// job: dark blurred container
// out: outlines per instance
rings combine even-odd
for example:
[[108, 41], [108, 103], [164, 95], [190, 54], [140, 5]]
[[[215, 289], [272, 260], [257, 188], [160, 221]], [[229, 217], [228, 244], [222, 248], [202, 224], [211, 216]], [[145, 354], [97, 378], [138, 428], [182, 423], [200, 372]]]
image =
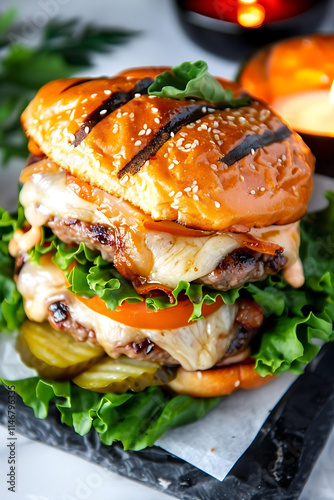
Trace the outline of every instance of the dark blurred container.
[[247, 57], [255, 50], [264, 45], [286, 37], [299, 35], [315, 31], [325, 16], [330, 0], [175, 0], [182, 25], [190, 37], [199, 44], [212, 52], [229, 59], [241, 59]]

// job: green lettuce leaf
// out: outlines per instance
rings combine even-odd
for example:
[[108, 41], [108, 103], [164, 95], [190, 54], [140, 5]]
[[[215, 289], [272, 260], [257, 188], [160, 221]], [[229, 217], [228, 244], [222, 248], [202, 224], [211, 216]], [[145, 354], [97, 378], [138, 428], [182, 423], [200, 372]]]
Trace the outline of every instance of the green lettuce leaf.
[[326, 342], [334, 340], [333, 326], [334, 314], [334, 192], [325, 193], [329, 203], [324, 210], [305, 216], [301, 222], [301, 237], [300, 254], [303, 265], [305, 280], [304, 286], [298, 289], [293, 289], [278, 275], [268, 278], [264, 282], [247, 284], [245, 288], [251, 293], [254, 299], [263, 307], [266, 319], [262, 328], [262, 333], [260, 345], [254, 356], [256, 360], [256, 370], [262, 375], [273, 373], [278, 374], [288, 370], [297, 373], [301, 373], [304, 366], [312, 360], [320, 349], [316, 339]]
[[175, 99], [185, 99], [189, 97], [203, 99], [216, 103], [225, 103], [232, 107], [241, 106], [249, 104], [250, 98], [246, 97], [239, 99], [235, 99], [230, 89], [225, 90], [222, 86], [213, 76], [208, 73], [208, 66], [206, 62], [202, 60], [194, 62], [184, 62], [177, 66], [173, 67], [171, 71], [166, 71], [156, 77], [154, 81], [148, 89], [148, 94]]
[[3, 334], [17, 329], [21, 324], [25, 317], [22, 298], [17, 290], [13, 278], [15, 262], [9, 253], [8, 246], [10, 240], [15, 230], [21, 227], [24, 221], [23, 209], [19, 206], [18, 214], [14, 217], [0, 207], [0, 329]]
[[54, 403], [59, 411], [62, 423], [73, 427], [78, 434], [84, 435], [94, 428], [103, 443], [109, 445], [116, 441], [121, 441], [126, 450], [140, 450], [153, 445], [156, 440], [169, 429], [196, 421], [201, 418], [212, 408], [218, 404], [221, 398], [194, 398], [182, 395], [171, 397], [159, 387], [150, 387], [140, 393], [128, 393], [120, 395], [112, 394], [100, 394], [80, 388], [69, 382], [54, 382], [36, 377], [16, 381], [0, 380], [5, 387], [15, 387], [15, 392], [21, 396], [25, 404], [33, 409], [37, 418], [46, 418], [50, 404]]

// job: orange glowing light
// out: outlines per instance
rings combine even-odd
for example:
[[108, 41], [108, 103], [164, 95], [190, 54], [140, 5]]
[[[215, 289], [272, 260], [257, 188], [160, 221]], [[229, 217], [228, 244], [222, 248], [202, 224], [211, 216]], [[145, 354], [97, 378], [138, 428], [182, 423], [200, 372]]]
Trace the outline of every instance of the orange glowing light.
[[242, 26], [248, 28], [256, 28], [260, 27], [263, 23], [265, 18], [265, 10], [263, 6], [259, 4], [256, 0], [239, 0], [237, 15], [238, 23]]
[[330, 91], [330, 102], [333, 106], [334, 104], [334, 81], [333, 79], [332, 85]]

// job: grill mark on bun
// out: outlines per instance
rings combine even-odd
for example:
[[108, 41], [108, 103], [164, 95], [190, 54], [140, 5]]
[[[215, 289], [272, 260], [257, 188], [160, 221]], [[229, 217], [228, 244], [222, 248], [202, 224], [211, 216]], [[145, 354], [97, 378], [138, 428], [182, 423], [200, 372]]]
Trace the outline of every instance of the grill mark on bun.
[[136, 94], [146, 94], [148, 88], [154, 80], [150, 78], [141, 79], [130, 92], [119, 91], [115, 92], [102, 102], [100, 106], [91, 112], [75, 134], [75, 137], [71, 144], [76, 147], [84, 140], [94, 127], [111, 113], [136, 97]]
[[126, 175], [134, 175], [138, 173], [144, 165], [146, 161], [156, 154], [161, 147], [170, 139], [172, 133], [176, 133], [184, 126], [195, 121], [212, 112], [219, 109], [223, 109], [227, 107], [227, 105], [223, 105], [222, 107], [216, 107], [199, 104], [192, 104], [184, 108], [156, 133], [150, 143], [148, 144], [141, 150], [119, 171], [117, 175], [119, 179]]
[[89, 82], [93, 80], [93, 78], [90, 78], [86, 79], [80, 79], [80, 80], [73, 83], [63, 89], [60, 93], [61, 94], [65, 92], [71, 88]]
[[246, 136], [242, 142], [227, 153], [226, 156], [218, 160], [224, 163], [228, 166], [232, 165], [246, 156], [252, 152], [252, 150], [256, 150], [262, 147], [267, 146], [276, 142], [279, 142], [289, 137], [293, 132], [285, 125], [283, 125], [274, 131], [267, 129], [262, 135], [258, 134], [254, 134]]

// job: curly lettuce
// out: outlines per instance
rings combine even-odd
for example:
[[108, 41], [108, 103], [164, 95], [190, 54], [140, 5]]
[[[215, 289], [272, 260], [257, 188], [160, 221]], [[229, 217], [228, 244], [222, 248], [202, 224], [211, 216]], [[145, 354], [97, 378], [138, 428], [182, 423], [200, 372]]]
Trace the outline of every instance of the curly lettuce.
[[23, 207], [19, 207], [18, 214], [14, 217], [0, 207], [0, 329], [3, 334], [17, 329], [21, 324], [25, 317], [23, 306], [23, 301], [21, 296], [17, 290], [13, 279], [14, 269], [14, 260], [9, 253], [8, 246], [15, 230], [20, 228], [24, 221]]
[[231, 89], [224, 89], [220, 83], [208, 72], [208, 66], [206, 62], [202, 60], [194, 62], [186, 61], [172, 68], [171, 71], [166, 71], [158, 75], [148, 89], [148, 94], [166, 98], [179, 99], [195, 98], [202, 99], [232, 107], [244, 106], [249, 104], [250, 98], [246, 96], [235, 100]]
[[194, 398], [184, 395], [174, 397], [170, 396], [158, 387], [151, 387], [140, 393], [110, 394], [101, 394], [83, 389], [69, 382], [57, 382], [34, 377], [26, 379], [13, 381], [0, 379], [0, 383], [7, 387], [15, 387], [15, 392], [21, 396], [25, 404], [33, 409], [37, 418], [46, 418], [51, 404], [55, 404], [61, 415], [61, 422], [74, 428], [75, 432], [83, 436], [94, 428], [104, 444], [109, 445], [116, 441], [121, 441], [125, 450], [140, 450], [153, 445], [156, 440], [169, 429], [196, 421], [201, 418], [212, 408], [218, 404], [221, 398]]

